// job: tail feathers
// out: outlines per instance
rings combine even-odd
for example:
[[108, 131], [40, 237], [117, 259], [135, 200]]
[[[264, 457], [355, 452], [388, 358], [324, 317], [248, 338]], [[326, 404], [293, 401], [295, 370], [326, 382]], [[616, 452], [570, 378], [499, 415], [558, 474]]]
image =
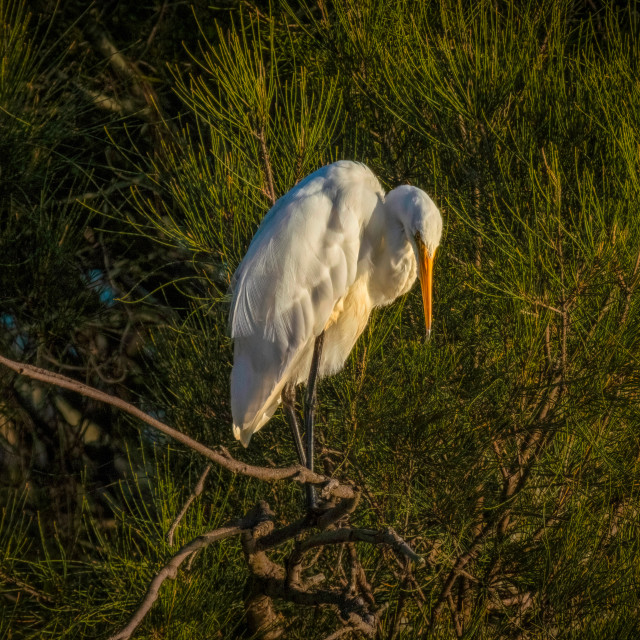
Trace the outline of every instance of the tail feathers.
[[234, 424], [233, 427], [233, 432], [236, 439], [240, 441], [245, 448], [247, 448], [249, 444], [251, 438], [253, 434], [253, 430], [248, 429], [244, 429]]
[[278, 372], [282, 358], [277, 346], [264, 340], [258, 341], [238, 336], [235, 340], [234, 351], [234, 364], [231, 375], [231, 403], [234, 436], [247, 448], [253, 434], [266, 424], [274, 413], [280, 401], [281, 390], [286, 379]]
[[234, 437], [241, 442], [244, 447], [248, 447], [250, 441], [252, 436], [256, 432], [269, 421], [276, 409], [279, 403], [279, 400], [258, 415], [250, 422], [243, 425], [239, 425], [233, 424], [233, 429]]

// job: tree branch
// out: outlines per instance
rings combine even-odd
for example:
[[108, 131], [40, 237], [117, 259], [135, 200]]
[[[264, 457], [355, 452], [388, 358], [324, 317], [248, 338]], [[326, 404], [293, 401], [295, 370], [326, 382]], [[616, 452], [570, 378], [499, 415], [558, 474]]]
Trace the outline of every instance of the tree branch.
[[420, 566], [425, 564], [424, 558], [415, 553], [408, 544], [391, 528], [381, 531], [367, 529], [351, 528], [346, 528], [325, 531], [300, 543], [294, 553], [301, 555], [313, 547], [359, 541], [377, 545], [388, 545], [397, 553], [405, 556]]
[[51, 372], [41, 368], [11, 360], [0, 355], [0, 363], [19, 374], [43, 382], [61, 387], [114, 406], [139, 419], [176, 441], [188, 447], [231, 472], [267, 481], [291, 480], [303, 484], [310, 484], [325, 487], [323, 493], [339, 498], [354, 498], [357, 492], [351, 486], [312, 472], [300, 465], [281, 468], [269, 468], [250, 465], [233, 458], [225, 448], [221, 447], [216, 451], [205, 446], [183, 433], [150, 416], [130, 403], [55, 372]]
[[175, 579], [180, 565], [193, 554], [215, 542], [239, 534], [244, 530], [255, 526], [260, 515], [252, 511], [244, 519], [231, 521], [222, 527], [199, 536], [180, 549], [166, 565], [153, 578], [142, 602], [127, 624], [120, 632], [113, 636], [108, 640], [128, 640], [149, 611], [158, 597], [160, 588], [166, 579]]
[[203, 491], [205, 481], [213, 465], [208, 464], [201, 475], [197, 483], [180, 512], [172, 524], [167, 534], [167, 541], [170, 546], [173, 546], [173, 538], [175, 531], [181, 520], [186, 513], [189, 507], [193, 502]]

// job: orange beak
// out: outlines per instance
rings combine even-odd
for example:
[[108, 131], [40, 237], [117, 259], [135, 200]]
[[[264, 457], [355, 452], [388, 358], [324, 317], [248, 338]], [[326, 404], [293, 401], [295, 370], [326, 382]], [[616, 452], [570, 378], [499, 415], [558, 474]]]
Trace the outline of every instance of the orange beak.
[[417, 243], [418, 248], [420, 277], [425, 317], [427, 339], [429, 339], [431, 334], [432, 316], [432, 286], [433, 264], [435, 251], [433, 257], [429, 255], [425, 246], [420, 240]]

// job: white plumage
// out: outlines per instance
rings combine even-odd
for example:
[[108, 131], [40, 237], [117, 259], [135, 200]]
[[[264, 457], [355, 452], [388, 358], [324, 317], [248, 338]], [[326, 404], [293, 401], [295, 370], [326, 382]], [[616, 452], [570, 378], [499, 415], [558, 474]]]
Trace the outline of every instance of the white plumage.
[[442, 233], [442, 221], [439, 211], [426, 193], [412, 186], [399, 186], [386, 196], [374, 174], [365, 165], [341, 160], [322, 168], [307, 177], [276, 202], [263, 220], [233, 278], [233, 296], [230, 314], [231, 335], [234, 341], [234, 362], [231, 377], [231, 400], [234, 436], [247, 446], [252, 435], [270, 419], [277, 407], [285, 384], [304, 382], [308, 377], [316, 337], [325, 331], [319, 374], [323, 376], [340, 371], [358, 336], [363, 332], [373, 307], [388, 304], [408, 291], [415, 281], [419, 263], [423, 280], [428, 280], [428, 310], [426, 282], [423, 289], [428, 334], [430, 330], [432, 261]]

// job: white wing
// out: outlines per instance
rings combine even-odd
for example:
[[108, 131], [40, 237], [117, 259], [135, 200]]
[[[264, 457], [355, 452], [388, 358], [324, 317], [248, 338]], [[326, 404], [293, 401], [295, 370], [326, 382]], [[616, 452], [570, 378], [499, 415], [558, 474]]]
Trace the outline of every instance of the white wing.
[[275, 411], [287, 373], [300, 355], [324, 328], [337, 301], [344, 295], [356, 277], [362, 227], [384, 194], [374, 175], [365, 166], [350, 162], [338, 162], [323, 168], [307, 177], [277, 202], [265, 217], [234, 277], [230, 319], [231, 335], [235, 342], [231, 392], [234, 432], [246, 445], [251, 435], [265, 423]]

